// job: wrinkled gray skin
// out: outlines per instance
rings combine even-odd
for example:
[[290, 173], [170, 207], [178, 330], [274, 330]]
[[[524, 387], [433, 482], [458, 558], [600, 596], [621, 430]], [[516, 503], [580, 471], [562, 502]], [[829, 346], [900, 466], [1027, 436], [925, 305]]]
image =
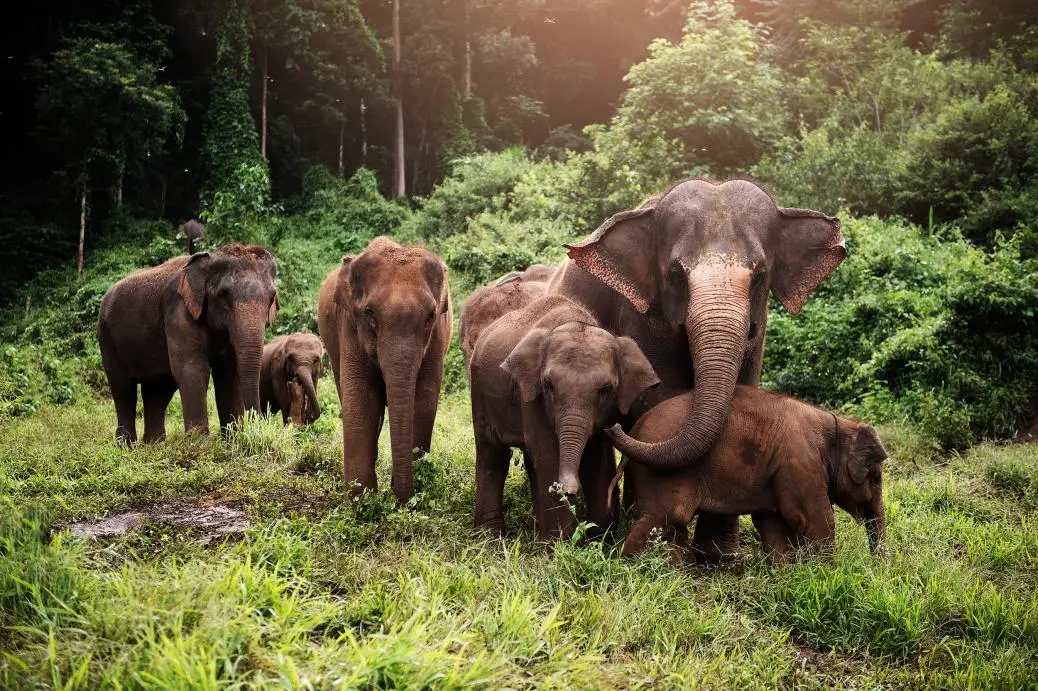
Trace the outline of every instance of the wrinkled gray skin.
[[288, 423], [291, 415], [292, 399], [289, 382], [294, 381], [299, 384], [305, 397], [303, 424], [313, 424], [320, 416], [321, 410], [317, 395], [317, 383], [322, 371], [322, 343], [317, 335], [306, 333], [294, 333], [275, 338], [264, 346], [261, 365], [260, 398], [261, 411], [272, 413], [282, 412], [283, 423]]
[[[678, 469], [693, 463], [709, 451], [726, 422], [736, 383], [758, 385], [762, 363], [769, 291], [791, 312], [798, 312], [809, 295], [844, 259], [845, 250], [838, 220], [813, 211], [781, 208], [757, 185], [740, 179], [718, 184], [700, 180], [682, 181], [634, 210], [614, 215], [585, 240], [569, 246], [569, 257], [553, 280], [549, 292], [565, 295], [585, 306], [608, 331], [635, 339], [664, 383], [635, 405], [632, 414], [623, 424], [627, 427], [650, 406], [693, 386], [699, 394], [686, 422], [673, 438], [649, 445], [629, 438], [618, 426], [609, 431], [617, 448], [638, 461], [660, 469]], [[703, 513], [697, 524], [694, 546], [705, 559], [714, 560], [737, 549], [737, 520]]]
[[[713, 449], [697, 463], [676, 471], [662, 471], [624, 460], [619, 471], [635, 481], [640, 518], [624, 542], [624, 555], [641, 552], [654, 528], [673, 541], [672, 562], [683, 562], [682, 544], [687, 524], [700, 509], [734, 515], [751, 514], [766, 553], [776, 562], [786, 562], [798, 547], [808, 546], [823, 550], [832, 546], [835, 530], [832, 504], [840, 506], [860, 522], [864, 521], [873, 553], [881, 547], [885, 530], [885, 511], [882, 489], [882, 464], [888, 455], [872, 426], [841, 417], [783, 395], [746, 386], [737, 385], [728, 422]], [[638, 420], [630, 434], [646, 442], [666, 440], [677, 433], [687, 418], [696, 394], [689, 391], [655, 406]]]
[[522, 272], [513, 271], [499, 278], [490, 285], [474, 291], [462, 306], [459, 334], [467, 374], [471, 354], [480, 334], [492, 323], [504, 314], [524, 307], [539, 297], [546, 295], [548, 283], [557, 267], [537, 264]]
[[571, 536], [575, 528], [574, 516], [549, 489], [557, 481], [565, 494], [573, 496], [583, 489], [589, 520], [598, 526], [592, 535], [607, 530], [616, 518], [608, 502], [608, 487], [616, 466], [612, 449], [603, 439], [602, 429], [625, 413], [641, 391], [659, 382], [648, 362], [631, 339], [619, 338], [596, 326], [592, 316], [562, 296], [547, 296], [496, 320], [479, 338], [471, 360], [471, 395], [477, 459], [476, 524], [499, 534], [503, 531], [502, 493], [513, 446], [523, 450], [532, 493], [537, 533], [543, 540]]
[[444, 356], [451, 338], [452, 312], [446, 265], [426, 248], [401, 246], [387, 237], [376, 237], [360, 255], [343, 257], [342, 264], [331, 272], [321, 285], [318, 306], [318, 327], [336, 382], [342, 410], [344, 463], [343, 478], [348, 485], [376, 489], [377, 440], [388, 407], [393, 468], [391, 485], [395, 495], [404, 502], [414, 494], [413, 462], [417, 454], [429, 452], [443, 375]]
[[165, 436], [165, 411], [175, 391], [180, 391], [186, 429], [208, 433], [206, 397], [211, 368], [221, 429], [240, 417], [246, 409], [259, 410], [259, 375], [266, 323], [272, 323], [277, 310], [276, 260], [264, 247], [232, 244], [213, 252], [174, 258], [159, 266], [138, 271], [113, 284], [102, 300], [98, 328], [100, 348], [118, 417], [117, 437], [126, 444], [136, 441], [135, 413], [139, 383], [144, 407], [144, 442], [158, 441]]

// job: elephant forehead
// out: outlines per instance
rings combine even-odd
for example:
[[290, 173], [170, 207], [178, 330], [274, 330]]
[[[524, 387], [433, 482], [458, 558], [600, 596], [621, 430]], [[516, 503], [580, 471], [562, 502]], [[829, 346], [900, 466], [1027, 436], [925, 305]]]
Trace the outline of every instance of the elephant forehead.
[[573, 331], [559, 333], [558, 331], [553, 333], [548, 345], [547, 355], [552, 361], [562, 362], [584, 368], [591, 368], [599, 365], [612, 367], [614, 360], [614, 340], [612, 336], [600, 329], [593, 327], [598, 333], [579, 332]]

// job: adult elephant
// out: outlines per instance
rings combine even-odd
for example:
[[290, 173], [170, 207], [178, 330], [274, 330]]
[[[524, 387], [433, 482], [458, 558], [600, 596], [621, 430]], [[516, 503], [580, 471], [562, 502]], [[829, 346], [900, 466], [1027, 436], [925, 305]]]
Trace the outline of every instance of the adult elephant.
[[246, 409], [259, 410], [259, 378], [266, 323], [272, 323], [278, 306], [275, 282], [277, 268], [275, 258], [262, 246], [234, 244], [225, 245], [212, 254], [207, 252], [174, 258], [159, 266], [138, 271], [113, 284], [102, 300], [98, 325], [99, 344], [118, 417], [117, 437], [126, 444], [137, 440], [135, 421], [138, 383], [144, 403], [144, 442], [158, 441], [165, 436], [165, 412], [175, 391], [181, 391], [185, 429], [208, 433], [207, 390], [211, 369], [221, 429], [240, 417]]
[[318, 306], [318, 326], [321, 339], [328, 354], [341, 403], [344, 457], [343, 477], [346, 482], [373, 489], [377, 487], [375, 471], [378, 438], [387, 406], [389, 411], [393, 466], [392, 489], [402, 502], [413, 496], [413, 450], [429, 451], [443, 373], [444, 356], [451, 338], [452, 316], [446, 265], [426, 248], [401, 246], [387, 237], [377, 237], [360, 255], [344, 257], [340, 266], [333, 270], [321, 284]]
[[[616, 447], [631, 458], [657, 469], [680, 468], [695, 462], [710, 450], [726, 423], [736, 383], [758, 386], [763, 355], [769, 290], [791, 314], [798, 312], [811, 292], [841, 263], [846, 253], [838, 219], [811, 210], [782, 208], [756, 184], [741, 179], [718, 183], [695, 179], [682, 181], [633, 210], [612, 216], [582, 242], [567, 246], [569, 257], [549, 289], [584, 304], [611, 332], [632, 338], [645, 354], [663, 383], [643, 396], [628, 423], [659, 402], [695, 385], [695, 404], [677, 436], [651, 445], [630, 438], [616, 425], [610, 431]], [[736, 550], [738, 519], [704, 514], [697, 523], [693, 546], [702, 557], [712, 561]]]

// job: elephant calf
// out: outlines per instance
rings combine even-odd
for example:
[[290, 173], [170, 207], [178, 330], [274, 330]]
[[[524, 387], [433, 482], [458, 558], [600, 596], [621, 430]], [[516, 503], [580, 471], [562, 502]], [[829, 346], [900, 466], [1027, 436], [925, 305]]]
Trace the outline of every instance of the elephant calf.
[[522, 308], [546, 294], [549, 281], [557, 267], [537, 264], [522, 272], [511, 272], [501, 277], [490, 285], [474, 291], [463, 304], [459, 330], [462, 352], [467, 371], [472, 352], [482, 331], [504, 314]]
[[[875, 551], [884, 539], [885, 515], [882, 493], [882, 462], [888, 457], [872, 426], [840, 417], [787, 396], [747, 386], [736, 386], [730, 419], [708, 456], [683, 469], [663, 471], [623, 458], [617, 480], [627, 467], [627, 478], [633, 478], [636, 503], [642, 515], [626, 539], [622, 554], [633, 554], [643, 550], [652, 530], [660, 529], [673, 541], [672, 560], [680, 563], [687, 525], [699, 510], [721, 515], [751, 515], [766, 551], [776, 562], [786, 561], [796, 546], [828, 547], [834, 538], [834, 503], [866, 525], [871, 548]], [[681, 429], [693, 405], [694, 392], [687, 392], [662, 402], [648, 411], [632, 428], [632, 436], [647, 443], [668, 439]]]
[[317, 335], [305, 333], [295, 333], [275, 338], [264, 346], [261, 363], [260, 382], [260, 410], [265, 413], [282, 413], [283, 422], [287, 424], [291, 418], [294, 402], [302, 424], [313, 424], [320, 416], [321, 410], [317, 395], [317, 383], [321, 373], [322, 344]]
[[632, 339], [614, 336], [596, 325], [596, 321], [581, 307], [562, 296], [545, 296], [518, 310], [504, 315], [488, 327], [477, 341], [470, 365], [472, 411], [477, 455], [475, 523], [497, 533], [503, 532], [502, 494], [510, 459], [510, 446], [523, 449], [533, 499], [536, 529], [543, 539], [571, 536], [576, 526], [571, 511], [550, 490], [558, 482], [564, 494], [575, 495], [582, 487], [590, 519], [603, 531], [615, 520], [608, 500], [609, 484], [615, 470], [613, 451], [603, 436], [602, 429], [626, 413], [640, 392], [660, 382], [649, 363]]

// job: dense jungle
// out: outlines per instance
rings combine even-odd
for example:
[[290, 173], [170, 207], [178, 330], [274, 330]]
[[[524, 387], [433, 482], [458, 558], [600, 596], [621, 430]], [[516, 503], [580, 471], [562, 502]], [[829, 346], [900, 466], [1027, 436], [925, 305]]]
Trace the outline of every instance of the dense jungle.
[[[0, 129], [6, 141], [0, 175], [0, 686], [13, 689], [180, 688], [1036, 688], [1038, 648], [1038, 3], [1003, 0], [39, 0], [0, 25]], [[837, 508], [834, 543], [775, 564], [755, 519], [739, 517], [735, 547], [721, 558], [676, 560], [667, 536], [655, 530], [637, 556], [620, 553], [646, 502], [621, 502], [611, 531], [587, 518], [596, 501], [564, 486], [570, 529], [546, 539], [530, 463], [539, 438], [509, 452], [499, 531], [480, 527], [479, 383], [463, 341], [467, 300], [476, 290], [539, 264], [588, 272], [629, 311], [669, 318], [682, 353], [679, 381], [670, 381], [644, 336], [592, 320], [644, 351], [665, 386], [709, 382], [696, 350], [692, 312], [674, 301], [695, 299], [695, 266], [685, 263], [665, 289], [639, 287], [637, 256], [660, 245], [661, 219], [612, 255], [592, 254], [601, 235], [652, 213], [668, 222], [707, 203], [692, 195], [679, 213], [664, 205], [680, 189], [751, 189], [775, 199], [766, 226], [825, 219], [828, 240], [806, 243], [839, 256], [804, 279], [783, 279], [793, 239], [745, 241], [762, 259], [743, 268], [763, 315], [738, 322], [762, 358], [739, 378], [825, 410], [840, 442], [837, 416], [868, 424], [881, 440], [885, 538], [877, 550], [869, 527]], [[376, 332], [374, 311], [328, 304], [321, 281], [348, 273], [359, 296], [366, 249], [381, 237], [426, 249], [425, 277], [447, 348], [434, 357], [432, 441], [400, 442], [393, 404], [372, 432], [373, 476], [352, 486], [359, 419], [394, 396], [388, 371], [346, 387], [364, 348], [329, 347], [327, 317], [341, 340], [349, 318]], [[178, 372], [188, 356], [163, 357], [169, 414], [155, 423], [146, 383], [127, 374], [132, 406], [121, 396], [113, 359], [154, 353], [111, 336], [147, 330], [142, 310], [166, 308], [179, 319], [216, 319], [216, 293], [194, 306], [190, 269], [259, 255], [266, 248], [272, 283], [253, 286], [255, 371], [228, 370], [216, 345], [192, 395]], [[291, 391], [313, 390], [313, 401], [280, 415], [253, 411], [263, 339], [319, 332], [325, 351]], [[185, 304], [147, 294], [121, 321], [110, 318], [116, 282], [161, 264], [184, 274], [173, 282]], [[367, 294], [405, 283], [387, 268], [370, 274]], [[752, 204], [742, 195], [715, 218], [749, 219]], [[642, 413], [616, 386], [623, 431]], [[234, 398], [227, 383], [248, 381], [252, 392]], [[370, 393], [360, 405], [339, 390]]]

